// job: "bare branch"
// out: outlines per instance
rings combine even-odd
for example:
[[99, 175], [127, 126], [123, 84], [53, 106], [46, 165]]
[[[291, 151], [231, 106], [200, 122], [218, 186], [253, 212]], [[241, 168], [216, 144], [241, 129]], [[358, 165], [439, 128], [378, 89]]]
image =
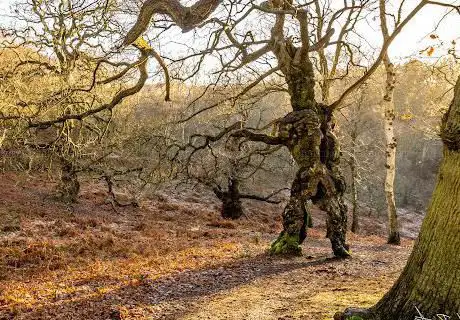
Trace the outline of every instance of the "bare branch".
[[183, 32], [188, 32], [203, 22], [217, 7], [220, 4], [221, 0], [200, 0], [190, 7], [185, 7], [177, 0], [146, 0], [142, 6], [135, 25], [129, 30], [123, 42], [124, 46], [131, 44], [147, 29], [151, 19], [154, 14], [166, 14], [181, 28]]

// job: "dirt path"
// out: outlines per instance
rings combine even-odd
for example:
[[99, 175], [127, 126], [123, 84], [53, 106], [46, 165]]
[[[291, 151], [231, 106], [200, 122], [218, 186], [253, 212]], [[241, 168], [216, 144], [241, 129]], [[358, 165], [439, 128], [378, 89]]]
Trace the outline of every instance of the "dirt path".
[[[169, 290], [175, 292], [173, 300], [184, 299], [184, 305], [189, 304], [184, 311], [174, 315], [169, 315], [165, 312], [160, 316], [154, 317], [160, 319], [254, 319], [332, 319], [334, 313], [348, 306], [369, 306], [376, 302], [391, 285], [398, 274], [402, 265], [407, 258], [407, 251], [393, 247], [364, 244], [355, 246], [356, 254], [350, 260], [336, 260], [328, 258], [308, 258], [302, 257], [286, 260], [273, 259], [262, 257], [248, 260], [232, 266], [183, 275], [176, 286], [174, 281], [167, 286]], [[312, 241], [306, 245], [315, 246]]]
[[347, 260], [314, 259], [298, 258], [287, 261], [276, 261], [272, 260], [261, 266], [256, 264], [251, 267], [265, 269], [273, 272], [267, 272], [261, 271], [259, 276], [240, 285], [197, 301], [193, 305], [193, 309], [183, 315], [180, 319], [318, 319], [331, 319], [334, 313], [350, 305], [371, 306], [387, 290], [400, 270], [401, 262], [406, 260], [406, 252], [390, 247], [380, 248], [370, 245], [360, 245], [353, 259]]

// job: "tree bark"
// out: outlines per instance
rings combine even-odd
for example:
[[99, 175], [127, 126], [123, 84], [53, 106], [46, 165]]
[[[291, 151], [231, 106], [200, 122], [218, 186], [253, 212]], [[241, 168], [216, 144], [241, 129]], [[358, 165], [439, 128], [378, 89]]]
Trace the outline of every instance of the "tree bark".
[[[365, 312], [360, 311], [360, 316], [365, 319], [388, 320], [400, 320], [413, 319], [419, 315], [417, 308], [425, 318], [434, 319], [437, 314], [444, 314], [454, 319], [460, 311], [460, 270], [458, 264], [460, 260], [460, 199], [460, 76], [457, 81], [454, 98], [441, 124], [441, 135], [444, 145], [443, 158], [439, 172], [438, 179], [427, 214], [422, 225], [420, 233], [405, 268], [397, 281], [387, 294], [373, 307]], [[343, 314], [341, 318], [346, 319], [357, 313], [351, 308]]]
[[306, 237], [306, 228], [308, 224], [308, 213], [305, 207], [306, 201], [310, 200], [320, 208], [328, 213], [327, 224], [327, 235], [331, 242], [332, 248], [335, 256], [344, 257], [349, 255], [346, 243], [347, 215], [347, 208], [343, 200], [343, 195], [345, 191], [345, 181], [339, 169], [340, 152], [338, 142], [333, 132], [335, 124], [330, 107], [316, 102], [314, 90], [315, 82], [312, 64], [306, 50], [302, 53], [303, 48], [297, 48], [288, 42], [275, 52], [281, 62], [280, 69], [285, 75], [291, 100], [292, 111], [278, 122], [278, 137], [288, 148], [299, 168], [291, 187], [291, 194], [290, 199], [283, 212], [283, 230], [271, 247], [271, 254], [299, 254], [301, 250], [300, 245]]
[[134, 43], [139, 36], [147, 29], [151, 19], [156, 14], [163, 14], [167, 15], [185, 32], [192, 30], [210, 16], [221, 2], [220, 0], [200, 0], [189, 7], [184, 6], [177, 0], [146, 0], [143, 4], [138, 15], [136, 22], [127, 33], [122, 44], [125, 46]]
[[359, 224], [358, 203], [358, 199], [357, 178], [358, 174], [356, 149], [358, 134], [358, 117], [361, 107], [362, 101], [359, 101], [358, 105], [354, 108], [355, 116], [350, 136], [351, 136], [351, 146], [349, 163], [351, 174], [351, 194], [352, 216], [352, 222], [351, 231], [355, 234], [359, 232]]
[[395, 80], [395, 74], [394, 67], [387, 55], [384, 59], [386, 74], [386, 83], [385, 94], [382, 102], [384, 109], [384, 127], [386, 143], [386, 158], [385, 193], [387, 205], [388, 223], [388, 237], [387, 242], [390, 244], [400, 245], [400, 240], [399, 227], [394, 194], [394, 185], [396, 170], [396, 148], [397, 144], [394, 132], [395, 109], [393, 100]]
[[239, 219], [244, 213], [241, 201], [241, 195], [239, 189], [239, 181], [235, 178], [228, 178], [228, 191], [223, 191], [218, 188], [214, 188], [214, 193], [222, 202], [221, 214], [223, 218], [228, 219]]
[[413, 319], [418, 315], [415, 306], [420, 310], [425, 317], [432, 318], [438, 313], [446, 314], [452, 317], [460, 310], [460, 273], [459, 269], [460, 253], [458, 249], [460, 245], [460, 152], [447, 149], [446, 147], [438, 178], [438, 183], [434, 192], [428, 214], [424, 221], [420, 235], [405, 269], [397, 282], [387, 295], [373, 308], [373, 312], [378, 314], [380, 320], [401, 319]]
[[58, 199], [62, 201], [67, 203], [76, 202], [80, 189], [80, 185], [78, 180], [78, 176], [74, 169], [72, 163], [65, 159], [61, 159], [61, 171], [60, 182], [58, 185]]
[[356, 182], [357, 170], [355, 161], [356, 163], [354, 152], [352, 152], [352, 157], [350, 165], [352, 178], [351, 181], [351, 190], [352, 202], [351, 200], [352, 208], [352, 222], [351, 231], [356, 234], [359, 233], [359, 223], [358, 202], [358, 198]]
[[[386, 143], [386, 162], [385, 166], [386, 170], [385, 181], [384, 187], [387, 205], [388, 223], [388, 236], [387, 243], [399, 245], [400, 241], [399, 227], [395, 202], [394, 189], [394, 185], [396, 166], [396, 148], [397, 144], [394, 132], [395, 109], [394, 102], [394, 90], [396, 79], [395, 69], [386, 51], [383, 58], [386, 74], [386, 79], [385, 92], [382, 103], [384, 111], [384, 127]], [[381, 28], [384, 40], [384, 41], [388, 41], [389, 35], [386, 18], [386, 9], [385, 0], [380, 0], [380, 12]]]

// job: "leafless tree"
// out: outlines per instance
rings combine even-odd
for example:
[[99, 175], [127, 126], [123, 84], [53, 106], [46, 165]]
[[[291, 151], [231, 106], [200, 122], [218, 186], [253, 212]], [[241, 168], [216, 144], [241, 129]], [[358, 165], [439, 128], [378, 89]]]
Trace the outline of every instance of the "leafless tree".
[[5, 98], [0, 105], [0, 120], [10, 146], [22, 150], [26, 148], [36, 153], [44, 155], [60, 163], [60, 182], [58, 188], [59, 198], [69, 202], [75, 201], [79, 191], [78, 173], [90, 170], [93, 164], [109, 155], [111, 143], [106, 138], [113, 129], [113, 108], [119, 104], [126, 98], [140, 91], [147, 80], [147, 63], [149, 58], [155, 55], [154, 51], [139, 41], [136, 45], [137, 57], [135, 51], [126, 53], [134, 62], [128, 62], [111, 47], [121, 32], [115, 18], [118, 9], [114, 2], [101, 0], [90, 2], [79, 0], [66, 1], [62, 0], [29, 0], [16, 3], [15, 22], [13, 27], [2, 30], [1, 55], [12, 62], [8, 67], [2, 70], [0, 88]]
[[[184, 57], [169, 60], [183, 65], [187, 61], [196, 61], [190, 75], [181, 77], [186, 79], [196, 74], [206, 57], [214, 56], [219, 66], [215, 76], [215, 85], [209, 85], [207, 89], [221, 85], [231, 85], [232, 74], [240, 80], [252, 79], [231, 98], [212, 105], [192, 110], [189, 119], [225, 102], [231, 103], [276, 77], [282, 78], [286, 84], [282, 87], [290, 96], [292, 111], [274, 122], [278, 132], [274, 135], [245, 128], [232, 132], [233, 137], [274, 146], [286, 146], [300, 169], [291, 187], [291, 197], [283, 213], [283, 231], [271, 248], [272, 253], [300, 253], [299, 245], [306, 237], [306, 217], [305, 202], [310, 199], [328, 213], [328, 233], [335, 256], [349, 256], [345, 238], [347, 209], [342, 198], [345, 188], [345, 183], [339, 168], [340, 153], [334, 133], [333, 113], [355, 89], [368, 79], [381, 63], [390, 44], [412, 18], [425, 6], [435, 2], [422, 0], [409, 10], [406, 16], [401, 15], [408, 10], [400, 10], [399, 23], [384, 41], [377, 57], [362, 76], [341, 93], [335, 101], [324, 104], [316, 101], [314, 88], [316, 84], [312, 59], [317, 51], [337, 44], [334, 38], [334, 26], [347, 12], [361, 8], [349, 19], [358, 19], [359, 14], [373, 10], [372, 1], [345, 1], [343, 7], [334, 10], [326, 27], [318, 38], [316, 31], [318, 18], [312, 8], [322, 1], [295, 3], [291, 1], [270, 1], [259, 4], [252, 2], [223, 2], [221, 6], [218, 0], [202, 0], [187, 8], [176, 1], [166, 0], [162, 1], [146, 1], [141, 8], [137, 21], [124, 38], [124, 45], [132, 44], [148, 27], [152, 17], [167, 17], [165, 22], [158, 21], [154, 24], [163, 30], [174, 23], [185, 32], [203, 26], [210, 35], [203, 49], [194, 50]], [[406, 4], [402, 0], [401, 8]], [[213, 17], [207, 18], [214, 12]]]

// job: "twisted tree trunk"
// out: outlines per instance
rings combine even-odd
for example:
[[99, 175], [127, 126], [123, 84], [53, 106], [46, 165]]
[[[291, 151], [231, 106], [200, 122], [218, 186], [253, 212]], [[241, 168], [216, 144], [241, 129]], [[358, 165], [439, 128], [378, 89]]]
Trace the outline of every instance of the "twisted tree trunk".
[[[299, 245], [305, 238], [308, 217], [304, 202], [309, 199], [328, 212], [328, 232], [335, 256], [348, 256], [348, 251], [345, 242], [347, 209], [342, 198], [345, 188], [345, 183], [338, 167], [339, 157], [338, 143], [333, 133], [333, 118], [329, 108], [316, 102], [314, 90], [315, 84], [313, 69], [308, 53], [320, 49], [326, 45], [334, 32], [332, 28], [314, 45], [310, 44], [311, 40], [308, 23], [309, 19], [307, 11], [299, 10], [293, 17], [299, 21], [301, 44], [300, 48], [292, 45], [292, 38], [286, 37], [284, 31], [285, 14], [277, 15], [272, 29], [270, 42], [257, 51], [249, 53], [243, 48], [241, 65], [243, 65], [256, 60], [266, 53], [273, 52], [278, 61], [278, 67], [284, 75], [287, 83], [293, 110], [281, 120], [279, 125], [280, 137], [274, 137], [253, 133], [247, 130], [242, 130], [233, 136], [243, 136], [254, 141], [287, 146], [299, 167], [296, 179], [292, 185], [291, 198], [283, 213], [284, 229], [279, 238], [273, 244], [271, 249], [272, 253], [300, 253]], [[220, 0], [200, 0], [190, 7], [185, 7], [176, 0], [147, 0], [142, 7], [135, 24], [126, 35], [123, 45], [132, 44], [147, 28], [153, 14], [166, 14], [184, 31], [189, 31], [205, 20], [219, 6]], [[268, 2], [269, 8], [289, 10], [292, 8], [292, 2], [276, 0]], [[238, 41], [230, 39], [233, 44]]]
[[283, 212], [283, 230], [276, 241], [271, 245], [271, 252], [275, 254], [298, 254], [301, 250], [299, 246], [306, 237], [306, 229], [308, 222], [308, 213], [305, 207], [306, 200], [310, 200], [320, 208], [328, 213], [327, 228], [327, 234], [331, 242], [334, 255], [342, 257], [348, 255], [348, 247], [345, 243], [347, 222], [347, 208], [342, 198], [345, 191], [345, 182], [339, 168], [340, 151], [337, 140], [333, 132], [334, 126], [333, 115], [328, 107], [316, 102], [314, 90], [315, 82], [312, 64], [306, 50], [294, 47], [287, 41], [276, 53], [280, 61], [280, 69], [285, 75], [288, 86], [293, 111], [285, 116], [278, 124], [278, 139], [284, 142], [299, 167], [296, 177], [292, 184], [290, 199]]
[[418, 309], [425, 318], [434, 319], [438, 313], [455, 318], [460, 312], [460, 270], [458, 264], [460, 260], [460, 199], [460, 76], [457, 81], [454, 98], [449, 109], [443, 118], [441, 128], [441, 135], [444, 145], [443, 158], [438, 176], [438, 181], [432, 197], [431, 203], [412, 253], [400, 277], [387, 294], [372, 308], [368, 310], [349, 309], [339, 317], [347, 319], [356, 314], [365, 319], [386, 320], [400, 320], [413, 319], [419, 315]]

